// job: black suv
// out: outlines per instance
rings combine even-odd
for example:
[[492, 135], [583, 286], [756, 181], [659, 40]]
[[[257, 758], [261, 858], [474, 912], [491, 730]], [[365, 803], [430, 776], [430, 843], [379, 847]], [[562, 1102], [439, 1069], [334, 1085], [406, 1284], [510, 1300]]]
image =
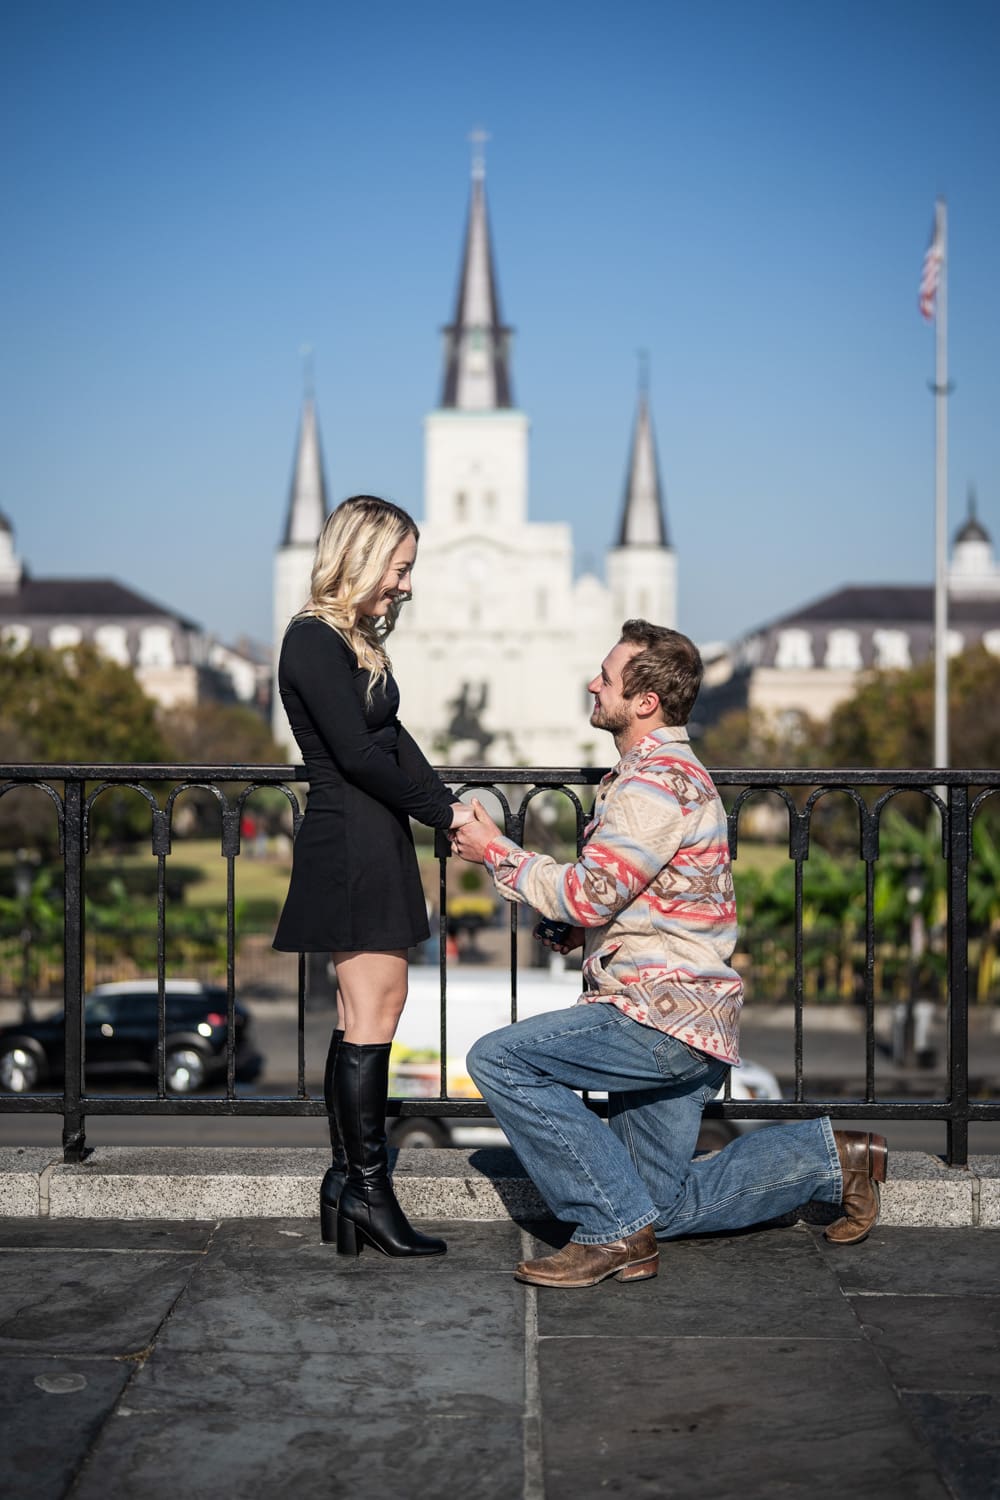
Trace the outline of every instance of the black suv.
[[[87, 1075], [138, 1072], [157, 1077], [157, 997], [155, 980], [102, 985], [85, 997], [85, 1061]], [[165, 1073], [167, 1089], [175, 1093], [191, 1093], [213, 1078], [226, 1075], [227, 1024], [225, 990], [191, 981], [166, 981]], [[45, 1020], [0, 1027], [0, 1090], [10, 1093], [30, 1093], [40, 1088], [62, 1086], [64, 1066], [64, 1017], [62, 1013]], [[237, 1081], [250, 1083], [259, 1075], [264, 1061], [252, 1046], [250, 1015], [238, 1002], [235, 1007], [235, 1064]]]

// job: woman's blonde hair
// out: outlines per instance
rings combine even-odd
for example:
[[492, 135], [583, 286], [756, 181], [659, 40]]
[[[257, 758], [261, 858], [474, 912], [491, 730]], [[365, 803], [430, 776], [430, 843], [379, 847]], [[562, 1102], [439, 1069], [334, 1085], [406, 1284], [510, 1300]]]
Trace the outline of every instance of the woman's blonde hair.
[[366, 697], [370, 703], [375, 686], [384, 682], [391, 664], [383, 643], [395, 626], [401, 601], [394, 601], [384, 619], [361, 615], [360, 606], [377, 592], [397, 548], [410, 535], [419, 540], [418, 526], [405, 510], [391, 502], [370, 495], [357, 495], [344, 500], [328, 517], [319, 538], [312, 570], [310, 598], [299, 615], [316, 615], [338, 632], [355, 654], [359, 665], [371, 673]]

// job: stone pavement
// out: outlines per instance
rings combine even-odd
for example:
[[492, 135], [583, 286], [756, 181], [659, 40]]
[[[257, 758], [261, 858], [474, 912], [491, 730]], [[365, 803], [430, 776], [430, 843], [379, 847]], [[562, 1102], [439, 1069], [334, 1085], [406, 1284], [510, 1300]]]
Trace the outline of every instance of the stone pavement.
[[850, 1497], [854, 1500], [983, 1500], [1000, 1494], [999, 1237], [988, 1229], [877, 1228], [864, 1245], [835, 1249], [804, 1224], [665, 1244], [657, 1280], [574, 1292], [534, 1291], [511, 1279], [513, 1262], [561, 1240], [557, 1226], [506, 1221], [421, 1223], [449, 1239], [449, 1255], [423, 1263], [392, 1262], [371, 1251], [347, 1261], [319, 1243], [316, 1220], [127, 1221], [0, 1218], [0, 1389], [4, 1494], [12, 1500], [104, 1500], [351, 1495], [429, 1500], [581, 1500], [606, 1493], [699, 1500]]

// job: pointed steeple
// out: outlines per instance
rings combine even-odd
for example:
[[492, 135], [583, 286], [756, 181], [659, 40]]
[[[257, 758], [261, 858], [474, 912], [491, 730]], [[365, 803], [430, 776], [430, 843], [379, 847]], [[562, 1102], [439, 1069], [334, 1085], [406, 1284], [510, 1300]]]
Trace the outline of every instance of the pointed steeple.
[[477, 412], [513, 406], [509, 361], [509, 343], [512, 330], [501, 322], [498, 286], [494, 270], [485, 188], [485, 167], [481, 151], [483, 132], [473, 132], [474, 148], [471, 192], [462, 265], [453, 322], [445, 327], [445, 369], [440, 406]]
[[954, 538], [955, 547], [970, 542], [990, 542], [990, 536], [979, 520], [977, 514], [977, 500], [975, 488], [970, 482], [967, 493], [967, 506], [968, 512], [966, 520]]
[[648, 401], [648, 366], [645, 355], [641, 356], [638, 404], [624, 489], [622, 512], [617, 545], [669, 546], [664, 495], [660, 479], [657, 451]]
[[283, 545], [315, 545], [328, 513], [328, 506], [320, 439], [311, 379], [308, 375], [293, 473], [290, 488]]

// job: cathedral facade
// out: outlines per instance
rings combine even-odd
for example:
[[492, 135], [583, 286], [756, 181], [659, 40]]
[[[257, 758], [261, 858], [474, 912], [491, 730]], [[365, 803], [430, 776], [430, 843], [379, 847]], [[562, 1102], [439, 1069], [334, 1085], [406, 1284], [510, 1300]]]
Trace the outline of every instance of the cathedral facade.
[[[413, 598], [404, 608], [388, 646], [402, 697], [404, 722], [434, 761], [446, 763], [571, 767], [608, 761], [610, 744], [589, 723], [591, 700], [585, 688], [616, 639], [623, 619], [635, 616], [673, 627], [676, 620], [676, 557], [670, 543], [647, 391], [640, 389], [616, 540], [607, 557], [607, 583], [590, 572], [576, 577], [570, 524], [533, 522], [529, 515], [529, 418], [514, 403], [510, 329], [502, 322], [482, 163], [475, 163], [454, 317], [446, 329], [446, 356], [439, 406], [425, 418], [424, 506]], [[283, 538], [275, 557], [274, 596], [275, 659], [287, 621], [306, 602], [314, 543], [329, 507], [314, 400], [310, 394], [305, 402]], [[296, 753], [275, 691], [274, 735]]]

